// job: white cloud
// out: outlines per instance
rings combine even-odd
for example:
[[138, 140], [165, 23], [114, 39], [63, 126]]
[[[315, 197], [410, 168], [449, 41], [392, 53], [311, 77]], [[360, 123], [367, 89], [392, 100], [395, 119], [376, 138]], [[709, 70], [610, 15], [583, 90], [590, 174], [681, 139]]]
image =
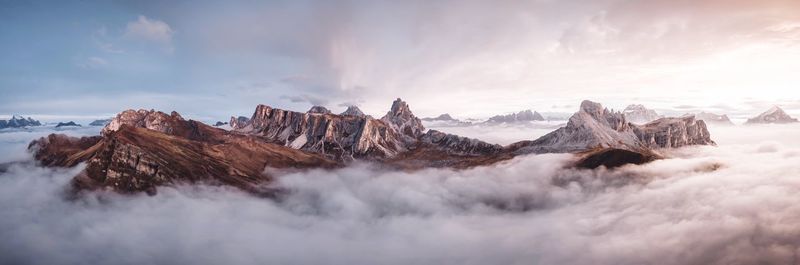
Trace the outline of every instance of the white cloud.
[[[146, 264], [157, 263], [180, 264], [627, 264], [794, 264], [798, 251], [797, 244], [800, 237], [800, 186], [797, 177], [800, 142], [795, 135], [800, 126], [734, 126], [712, 132], [719, 146], [675, 150], [677, 158], [655, 162], [648, 165], [626, 167], [618, 171], [564, 170], [561, 166], [570, 158], [565, 155], [528, 156], [495, 166], [458, 171], [434, 169], [412, 172], [384, 170], [364, 163], [333, 171], [282, 172], [277, 185], [292, 192], [278, 200], [255, 198], [225, 187], [187, 186], [160, 189], [158, 196], [95, 194], [70, 202], [60, 195], [78, 169], [52, 170], [19, 163], [0, 175], [0, 233], [0, 254], [8, 264]], [[23, 148], [23, 132], [14, 135], [0, 134], [0, 142]], [[758, 148], [769, 152], [754, 153]]]
[[171, 49], [172, 45], [172, 38], [175, 31], [166, 23], [156, 19], [150, 19], [142, 15], [140, 15], [136, 21], [132, 21], [128, 23], [124, 36], [128, 38], [136, 39], [154, 42], [169, 48]]

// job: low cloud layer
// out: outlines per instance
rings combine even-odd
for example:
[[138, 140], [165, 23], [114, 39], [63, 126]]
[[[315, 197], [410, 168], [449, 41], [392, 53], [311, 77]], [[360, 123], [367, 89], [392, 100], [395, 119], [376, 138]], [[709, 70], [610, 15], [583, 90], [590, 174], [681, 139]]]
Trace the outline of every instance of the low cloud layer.
[[65, 170], [43, 169], [28, 163], [16, 163], [0, 176], [0, 254], [8, 264], [13, 264], [449, 264], [796, 264], [800, 255], [800, 162], [800, 141], [794, 137], [799, 126], [760, 126], [711, 129], [720, 146], [679, 149], [671, 153], [675, 158], [609, 172], [605, 170], [568, 170], [561, 167], [571, 159], [569, 155], [542, 155], [522, 157], [495, 166], [459, 171], [436, 169], [409, 172], [387, 171], [370, 164], [357, 164], [344, 169], [291, 172], [269, 171], [281, 175], [275, 186], [293, 191], [277, 201], [257, 198], [226, 187], [188, 186], [161, 189], [158, 196], [95, 194], [72, 201], [62, 199], [63, 188], [80, 168]]

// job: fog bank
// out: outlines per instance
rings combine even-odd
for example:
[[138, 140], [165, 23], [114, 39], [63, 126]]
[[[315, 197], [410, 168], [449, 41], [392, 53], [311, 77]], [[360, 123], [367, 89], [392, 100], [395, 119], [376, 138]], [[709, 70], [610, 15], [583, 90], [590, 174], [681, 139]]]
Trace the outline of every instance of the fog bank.
[[[615, 171], [562, 169], [570, 155], [531, 155], [492, 166], [459, 171], [432, 169], [410, 172], [387, 171], [366, 163], [331, 171], [282, 172], [267, 169], [281, 176], [273, 185], [293, 191], [276, 201], [253, 197], [231, 188], [200, 186], [163, 187], [156, 196], [97, 193], [72, 201], [62, 199], [63, 187], [81, 169], [58, 170], [41, 168], [29, 163], [16, 163], [0, 176], [0, 238], [0, 258], [6, 264], [436, 264], [797, 264], [800, 250], [800, 141], [795, 136], [800, 126], [770, 126], [712, 128], [712, 135], [720, 146], [684, 148], [669, 153], [675, 157], [642, 166], [628, 166]], [[0, 138], [22, 137], [2, 134]]]

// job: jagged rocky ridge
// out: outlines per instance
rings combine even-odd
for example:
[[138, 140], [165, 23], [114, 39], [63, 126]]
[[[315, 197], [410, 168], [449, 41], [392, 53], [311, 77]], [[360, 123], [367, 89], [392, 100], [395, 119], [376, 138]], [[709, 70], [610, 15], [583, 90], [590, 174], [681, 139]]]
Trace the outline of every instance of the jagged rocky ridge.
[[68, 127], [80, 127], [82, 126], [78, 124], [73, 121], [68, 121], [70, 122], [59, 122], [55, 127], [55, 128]]
[[490, 118], [485, 122], [490, 123], [510, 123], [521, 122], [540, 121], [544, 121], [545, 119], [540, 113], [533, 111], [529, 110], [519, 111], [521, 112], [504, 115], [497, 115]]
[[277, 109], [264, 105], [258, 105], [251, 118], [238, 119], [230, 132], [191, 120], [186, 120], [174, 111], [170, 114], [152, 110], [127, 110], [117, 115], [102, 131], [102, 136], [76, 138], [53, 134], [32, 142], [29, 147], [42, 165], [69, 167], [86, 161], [86, 169], [72, 181], [76, 190], [108, 189], [124, 193], [142, 191], [154, 193], [157, 186], [199, 182], [231, 185], [253, 193], [268, 195], [272, 192], [266, 185], [271, 179], [264, 168], [330, 168], [343, 166], [353, 160], [368, 160], [391, 167], [410, 169], [433, 167], [465, 168], [496, 163], [520, 155], [533, 153], [564, 152], [579, 153], [585, 163], [576, 165], [588, 167], [605, 166], [611, 167], [629, 163], [643, 163], [658, 157], [657, 149], [700, 144], [713, 144], [703, 122], [692, 117], [663, 119], [641, 126], [628, 123], [622, 113], [609, 111], [597, 103], [586, 101], [566, 126], [536, 140], [519, 142], [505, 147], [451, 134], [425, 129], [406, 103], [399, 99], [393, 102], [390, 112], [380, 119], [364, 116], [309, 112], [304, 113]]
[[13, 115], [11, 119], [7, 120], [0, 120], [0, 129], [9, 128], [21, 128], [35, 126], [39, 126], [43, 125], [37, 120], [35, 120], [30, 117], [26, 118], [19, 116]]
[[623, 113], [610, 111], [597, 102], [583, 101], [578, 112], [571, 117], [566, 126], [533, 141], [516, 143], [511, 145], [520, 152], [527, 153], [578, 152], [597, 149], [612, 148], [634, 151], [647, 151], [651, 149], [679, 147], [689, 145], [714, 145], [705, 123], [691, 116], [678, 118], [664, 118], [642, 125], [636, 125], [627, 121]]
[[747, 120], [746, 124], [777, 124], [794, 123], [798, 122], [798, 119], [792, 117], [787, 114], [784, 110], [777, 106], [775, 106], [770, 109], [753, 118]]

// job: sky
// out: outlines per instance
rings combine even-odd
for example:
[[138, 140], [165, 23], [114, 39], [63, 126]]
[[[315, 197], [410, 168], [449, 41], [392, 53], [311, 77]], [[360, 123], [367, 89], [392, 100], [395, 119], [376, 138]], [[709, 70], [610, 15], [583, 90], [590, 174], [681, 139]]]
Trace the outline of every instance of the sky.
[[553, 112], [574, 112], [582, 99], [591, 99], [617, 109], [639, 102], [668, 114], [703, 110], [743, 117], [755, 115], [777, 104], [792, 114], [800, 115], [800, 74], [800, 0], [624, 0], [442, 1], [2, 1], [0, 10], [0, 116], [18, 114], [45, 117], [105, 117], [129, 108], [177, 111], [188, 117], [203, 120], [224, 120], [233, 115], [249, 116], [258, 103], [304, 112], [313, 105], [324, 105], [337, 113], [354, 104], [373, 116], [382, 116], [398, 96], [408, 102], [417, 116], [432, 116], [447, 112], [457, 117], [482, 117], [526, 109]]

